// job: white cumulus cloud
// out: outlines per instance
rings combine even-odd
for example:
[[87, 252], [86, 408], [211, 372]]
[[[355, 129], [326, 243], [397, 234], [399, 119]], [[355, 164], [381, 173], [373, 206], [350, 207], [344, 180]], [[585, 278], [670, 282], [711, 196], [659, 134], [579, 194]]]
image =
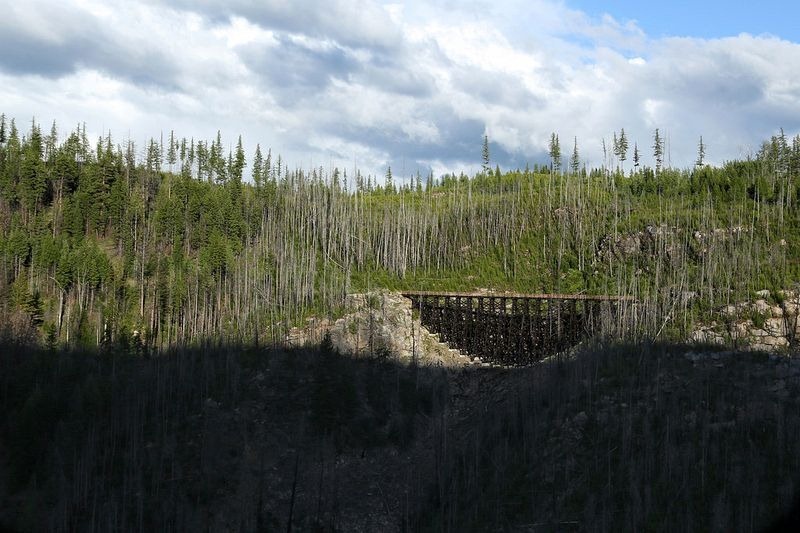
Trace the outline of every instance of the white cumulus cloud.
[[800, 131], [800, 45], [773, 37], [743, 34], [720, 39], [650, 38], [634, 23], [606, 17], [593, 18], [556, 0], [382, 3], [373, 0], [188, 2], [66, 0], [59, 2], [34, 0], [25, 5], [7, 2], [0, 23], [0, 111], [21, 120], [58, 121], [63, 130], [83, 121], [97, 134], [110, 128], [118, 140], [129, 135], [139, 142], [173, 128], [181, 136], [212, 139], [218, 128], [230, 144], [241, 133], [251, 153], [257, 143], [281, 153], [293, 165], [358, 165], [379, 176], [390, 163], [395, 172], [477, 170], [483, 134], [490, 135], [494, 160], [506, 168], [544, 160], [550, 134], [555, 131], [569, 148], [576, 136], [582, 156], [591, 164], [600, 164], [603, 144], [623, 127], [649, 163], [653, 129], [659, 128], [669, 140], [669, 159], [677, 166], [692, 164], [699, 135], [703, 135], [709, 159], [718, 162], [737, 157], [782, 127], [791, 135]]

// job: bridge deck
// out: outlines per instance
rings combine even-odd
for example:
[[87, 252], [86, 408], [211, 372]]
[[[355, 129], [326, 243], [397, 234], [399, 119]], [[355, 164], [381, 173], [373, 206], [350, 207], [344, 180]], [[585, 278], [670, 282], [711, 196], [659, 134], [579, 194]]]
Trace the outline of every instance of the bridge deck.
[[594, 295], [578, 294], [546, 294], [502, 293], [492, 293], [476, 292], [470, 293], [452, 292], [430, 291], [405, 291], [400, 294], [407, 297], [448, 297], [471, 298], [497, 298], [520, 299], [543, 300], [565, 300], [588, 301], [634, 301], [634, 297], [628, 296]]

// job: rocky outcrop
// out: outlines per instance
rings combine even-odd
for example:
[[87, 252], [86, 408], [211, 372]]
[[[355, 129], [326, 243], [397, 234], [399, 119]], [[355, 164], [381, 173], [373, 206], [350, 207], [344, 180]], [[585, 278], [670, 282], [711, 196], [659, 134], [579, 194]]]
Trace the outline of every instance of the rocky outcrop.
[[706, 256], [731, 241], [737, 241], [750, 230], [741, 226], [692, 231], [689, 237], [682, 228], [662, 224], [658, 225], [648, 225], [639, 231], [603, 235], [598, 244], [596, 254], [596, 260], [602, 262], [613, 260], [626, 261], [643, 257], [661, 257], [677, 265], [684, 261], [687, 255], [696, 259]]
[[691, 334], [690, 339], [695, 342], [728, 345], [754, 350], [769, 351], [785, 350], [795, 345], [797, 339], [800, 339], [800, 324], [798, 320], [798, 311], [800, 307], [800, 294], [791, 290], [781, 291], [774, 299], [768, 290], [762, 290], [755, 295], [759, 298], [751, 302], [742, 302], [726, 306], [719, 310], [717, 319], [706, 325], [701, 326]]
[[319, 345], [328, 334], [334, 348], [341, 353], [363, 356], [391, 357], [407, 363], [415, 362], [422, 365], [460, 366], [470, 363], [470, 359], [439, 341], [438, 335], [430, 333], [420, 322], [419, 318], [412, 308], [412, 302], [399, 294], [383, 290], [362, 294], [348, 294], [345, 301], [345, 314], [336, 320], [310, 318], [304, 328], [291, 328], [286, 341], [289, 346]]

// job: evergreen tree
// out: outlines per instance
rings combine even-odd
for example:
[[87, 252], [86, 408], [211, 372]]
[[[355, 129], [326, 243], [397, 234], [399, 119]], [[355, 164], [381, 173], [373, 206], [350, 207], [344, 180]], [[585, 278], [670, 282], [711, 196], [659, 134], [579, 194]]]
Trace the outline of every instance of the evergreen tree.
[[624, 163], [627, 159], [627, 155], [629, 147], [628, 140], [623, 127], [622, 127], [618, 141], [618, 157], [621, 163], [622, 168], [624, 172]]
[[356, 175], [355, 179], [356, 191], [357, 193], [362, 194], [365, 192], [365, 185], [364, 181], [363, 176], [360, 171], [361, 170], [356, 170]]
[[260, 144], [257, 144], [253, 161], [252, 175], [254, 183], [259, 190], [263, 185], [263, 159], [260, 147]]
[[[570, 161], [570, 168], [573, 175], [577, 176], [580, 169], [580, 160], [577, 143], [577, 137], [575, 137], [574, 140], [573, 152]], [[528, 170], [526, 165], [526, 175]]]
[[170, 130], [169, 143], [167, 154], [167, 160], [169, 167], [170, 172], [174, 171], [173, 170], [173, 166], [177, 163], [177, 158], [176, 145], [174, 137], [174, 131]]
[[395, 192], [391, 168], [392, 167], [388, 166], [385, 176], [385, 190], [387, 193], [391, 193]]
[[701, 167], [704, 165], [705, 153], [705, 147], [702, 135], [700, 137], [698, 147], [698, 152], [697, 159], [695, 163], [696, 167]]
[[217, 183], [225, 183], [227, 179], [226, 172], [227, 161], [222, 152], [222, 142], [220, 130], [218, 130], [215, 141], [212, 143], [209, 156], [209, 164], [211, 173]]
[[638, 170], [638, 169], [640, 165], [640, 156], [638, 148], [638, 143], [635, 143], [634, 148], [633, 159], [634, 163], [634, 167]]
[[213, 183], [212, 176], [210, 159], [210, 155], [205, 143], [202, 141], [198, 141], [197, 144], [196, 154], [197, 162], [197, 176], [200, 181], [206, 181], [209, 183]]
[[243, 170], [246, 165], [246, 160], [243, 148], [241, 135], [239, 135], [236, 148], [235, 156], [232, 163], [232, 173], [231, 178], [235, 180], [239, 183], [241, 183], [243, 178]]
[[187, 142], [185, 137], [181, 139], [179, 147], [179, 156], [182, 170], [186, 163], [188, 155]]
[[35, 213], [44, 201], [48, 185], [45, 166], [42, 158], [44, 150], [43, 141], [40, 129], [36, 123], [32, 122], [30, 133], [24, 145], [18, 184], [18, 196], [28, 212]]
[[661, 171], [663, 162], [663, 158], [664, 150], [663, 140], [660, 135], [659, 129], [657, 128], [654, 134], [654, 142], [653, 147], [656, 166], [655, 170], [657, 174]]
[[780, 132], [777, 138], [777, 155], [776, 170], [778, 175], [782, 177], [786, 176], [789, 170], [790, 164], [790, 148], [783, 128], [780, 128]]
[[490, 166], [490, 155], [489, 146], [488, 135], [484, 135], [483, 145], [482, 150], [482, 170], [485, 175], [488, 175], [491, 169]]
[[148, 146], [147, 157], [146, 166], [147, 164], [147, 170], [151, 173], [155, 173], [159, 171], [161, 164], [161, 153], [158, 145], [155, 140], [151, 138]]
[[10, 205], [14, 206], [18, 200], [18, 196], [17, 185], [19, 181], [20, 167], [22, 159], [22, 149], [16, 124], [12, 117], [9, 127], [9, 133], [4, 152], [4, 157], [3, 172], [0, 176], [0, 192]]
[[50, 165], [54, 164], [58, 142], [58, 133], [57, 126], [55, 121], [52, 122], [50, 133], [45, 140], [45, 149], [44, 158]]
[[551, 170], [556, 173], [560, 171], [561, 165], [561, 153], [559, 140], [558, 135], [552, 132], [549, 147], [549, 153], [551, 161]]
[[790, 171], [791, 175], [797, 175], [800, 171], [800, 135], [796, 135], [792, 140], [792, 144], [790, 160]]

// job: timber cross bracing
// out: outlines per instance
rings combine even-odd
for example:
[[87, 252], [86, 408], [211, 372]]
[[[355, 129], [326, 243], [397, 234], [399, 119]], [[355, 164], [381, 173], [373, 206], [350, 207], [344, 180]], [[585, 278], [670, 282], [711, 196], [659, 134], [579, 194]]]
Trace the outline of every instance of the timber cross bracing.
[[615, 315], [621, 303], [634, 301], [629, 297], [557, 294], [526, 294], [508, 293], [496, 294], [408, 291], [402, 295], [412, 300], [415, 309], [419, 310], [421, 322], [432, 332], [439, 334], [440, 340], [468, 354], [494, 362], [509, 365], [525, 365], [569, 348], [596, 332], [601, 320]]

